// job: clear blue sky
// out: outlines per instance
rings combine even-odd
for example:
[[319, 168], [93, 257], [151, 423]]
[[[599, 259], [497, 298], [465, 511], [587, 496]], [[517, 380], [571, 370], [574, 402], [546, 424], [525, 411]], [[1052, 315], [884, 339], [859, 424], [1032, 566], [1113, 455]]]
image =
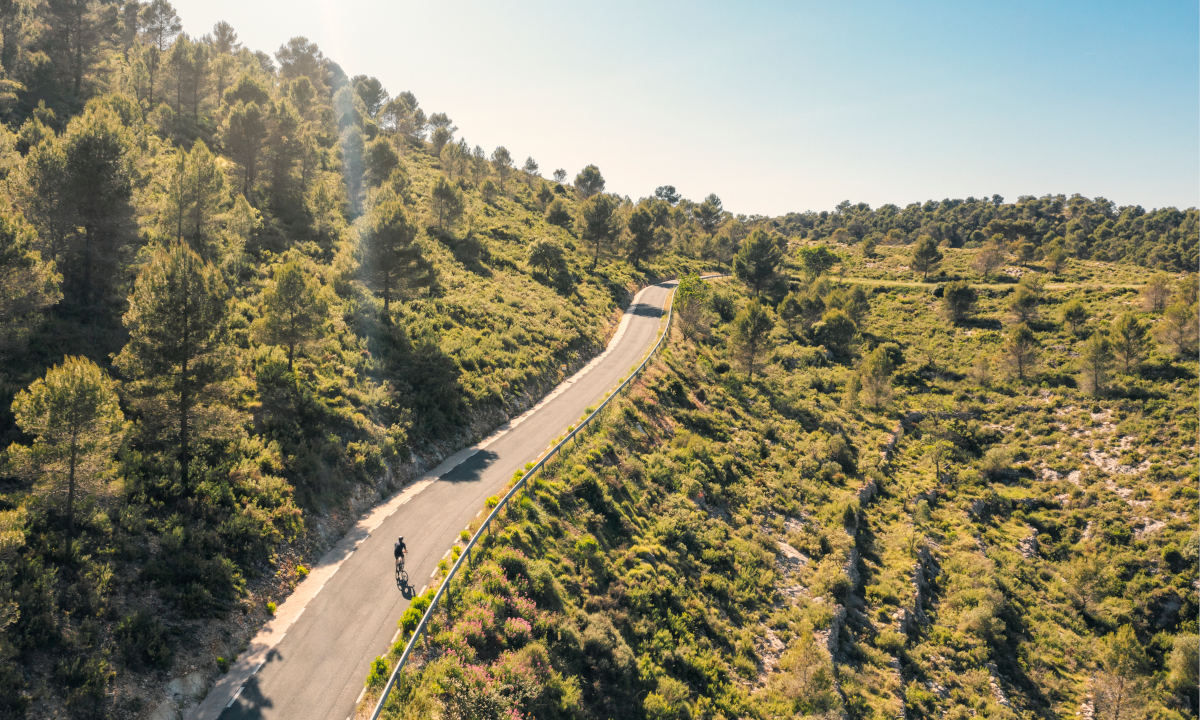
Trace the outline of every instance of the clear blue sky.
[[374, 74], [392, 94], [410, 89], [427, 112], [447, 112], [471, 145], [505, 145], [519, 163], [532, 154], [546, 175], [560, 166], [573, 176], [587, 162], [599, 165], [611, 191], [638, 198], [667, 183], [695, 200], [715, 191], [731, 212], [776, 215], [792, 210], [830, 209], [843, 199], [875, 205], [951, 197], [1061, 193], [1105, 197], [1119, 204], [1195, 207], [1200, 191], [1200, 15], [1196, 0], [1017, 2], [692, 2], [629, 0], [583, 3], [555, 1], [181, 0], [175, 3], [189, 35], [203, 35], [221, 18], [234, 25], [246, 47], [272, 53], [292, 35], [306, 35], [349, 74]]

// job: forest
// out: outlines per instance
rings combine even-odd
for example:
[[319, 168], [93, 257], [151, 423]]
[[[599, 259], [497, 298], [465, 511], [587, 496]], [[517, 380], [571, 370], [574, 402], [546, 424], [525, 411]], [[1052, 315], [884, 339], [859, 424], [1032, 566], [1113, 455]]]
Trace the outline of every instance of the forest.
[[[488, 610], [512, 635], [465, 636], [445, 617], [436, 644], [457, 648], [472, 670], [433, 651], [404, 690], [428, 712], [450, 717], [527, 716], [734, 717], [953, 715], [971, 707], [989, 716], [1046, 717], [1068, 714], [1120, 683], [1126, 705], [1154, 718], [1195, 717], [1196, 597], [1196, 208], [1146, 211], [1079, 196], [930, 202], [907, 207], [851, 205], [775, 218], [731, 214], [716, 194], [692, 201], [668, 184], [637, 200], [610, 191], [597, 164], [570, 172], [469, 143], [449, 115], [367, 75], [350, 76], [304, 36], [269, 52], [245, 47], [227, 22], [192, 38], [167, 0], [4, 0], [0, 15], [0, 717], [147, 717], [171, 680], [198, 667], [211, 683], [316, 559], [365, 511], [446, 456], [524, 410], [602, 349], [634, 289], [681, 276], [671, 350], [604, 426], [513, 513], [474, 582], [518, 604]], [[705, 270], [732, 274], [728, 281], [699, 281]]]

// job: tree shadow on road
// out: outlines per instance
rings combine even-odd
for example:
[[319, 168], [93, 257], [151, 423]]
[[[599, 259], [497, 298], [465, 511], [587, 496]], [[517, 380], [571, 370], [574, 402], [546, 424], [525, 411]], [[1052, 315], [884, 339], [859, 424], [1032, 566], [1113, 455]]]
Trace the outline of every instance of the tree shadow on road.
[[454, 482], [467, 482], [478, 481], [487, 468], [499, 458], [498, 454], [492, 451], [482, 450], [477, 452], [448, 472], [441, 476], [438, 480]]

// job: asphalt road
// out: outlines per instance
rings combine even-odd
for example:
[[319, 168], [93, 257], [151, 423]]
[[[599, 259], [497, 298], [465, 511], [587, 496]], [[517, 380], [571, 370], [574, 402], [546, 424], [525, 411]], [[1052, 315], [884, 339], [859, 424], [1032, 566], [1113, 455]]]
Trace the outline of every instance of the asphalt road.
[[[635, 297], [606, 351], [527, 413], [498, 429], [490, 438], [455, 455], [363, 518], [310, 572], [229, 671], [220, 677], [203, 701], [188, 713], [189, 720], [237, 719], [338, 720], [352, 715], [373, 658], [386, 653], [396, 636], [397, 622], [414, 595], [421, 592], [461, 531], [484, 506], [487, 496], [500, 494], [516, 470], [533, 461], [636, 366], [654, 344], [674, 281], [646, 288]], [[406, 537], [408, 584], [402, 587], [393, 573], [392, 545], [399, 534]]]

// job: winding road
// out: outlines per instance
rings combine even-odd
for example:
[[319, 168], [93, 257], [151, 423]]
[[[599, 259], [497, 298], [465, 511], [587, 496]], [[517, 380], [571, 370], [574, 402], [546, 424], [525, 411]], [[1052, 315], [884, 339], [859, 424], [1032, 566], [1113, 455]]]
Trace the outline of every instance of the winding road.
[[[485, 440], [458, 453], [369, 513], [317, 563], [224, 676], [220, 677], [201, 703], [187, 714], [188, 720], [231, 720], [249, 718], [300, 720], [338, 720], [352, 716], [373, 659], [386, 653], [397, 636], [397, 622], [414, 595], [421, 592], [465, 526], [476, 517], [488, 496], [500, 494], [516, 471], [537, 458], [635, 368], [657, 339], [675, 281], [645, 287], [633, 300], [605, 351], [522, 415], [503, 426]], [[393, 573], [392, 546], [397, 536], [404, 535], [408, 549], [409, 585], [401, 587]]]

